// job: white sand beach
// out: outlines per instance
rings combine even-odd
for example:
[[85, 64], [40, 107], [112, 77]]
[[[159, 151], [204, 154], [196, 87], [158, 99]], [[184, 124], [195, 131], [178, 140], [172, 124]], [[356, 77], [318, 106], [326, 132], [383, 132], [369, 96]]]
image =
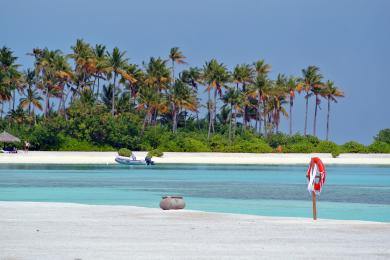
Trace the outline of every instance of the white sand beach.
[[0, 246], [0, 259], [84, 259], [198, 259], [346, 259], [390, 259], [390, 224], [359, 221], [317, 220], [298, 218], [285, 218], [199, 212], [193, 211], [172, 211], [126, 206], [98, 206], [75, 204], [18, 202], [0, 202]]
[[[316, 156], [320, 157], [325, 164], [356, 165], [390, 165], [390, 154], [342, 154], [337, 158], [332, 158], [330, 154], [286, 154], [270, 153], [266, 154], [244, 153], [195, 153], [165, 152], [162, 158], [153, 157], [153, 160], [157, 163], [177, 163], [200, 164], [241, 164], [286, 165], [301, 164], [306, 165], [310, 162], [310, 158]], [[117, 152], [67, 152], [31, 151], [26, 153], [22, 151], [17, 154], [0, 154], [0, 163], [7, 164], [17, 163], [28, 164], [116, 164], [114, 160]], [[133, 152], [138, 159], [142, 159], [146, 156], [146, 152]]]

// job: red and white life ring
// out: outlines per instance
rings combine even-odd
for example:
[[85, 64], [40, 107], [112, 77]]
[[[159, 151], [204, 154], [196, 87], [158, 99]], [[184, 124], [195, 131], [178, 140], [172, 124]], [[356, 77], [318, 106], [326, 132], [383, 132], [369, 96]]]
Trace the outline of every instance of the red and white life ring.
[[311, 194], [311, 192], [315, 192], [316, 194], [320, 193], [325, 182], [326, 176], [326, 174], [325, 167], [320, 158], [316, 157], [312, 158], [308, 168], [307, 174], [306, 176], [308, 180], [308, 190]]

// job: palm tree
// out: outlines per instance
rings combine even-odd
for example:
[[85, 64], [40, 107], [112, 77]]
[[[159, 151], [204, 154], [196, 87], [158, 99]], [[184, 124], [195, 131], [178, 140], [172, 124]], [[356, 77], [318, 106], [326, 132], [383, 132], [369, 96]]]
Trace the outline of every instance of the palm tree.
[[126, 74], [123, 74], [121, 79], [120, 82], [125, 85], [126, 89], [127, 87], [129, 91], [128, 101], [130, 107], [134, 105], [135, 105], [136, 97], [139, 88], [142, 83], [142, 81], [144, 78], [144, 74], [143, 72], [137, 65], [133, 64], [128, 64], [124, 69], [124, 70]]
[[105, 80], [107, 78], [103, 76], [108, 73], [109, 73], [109, 65], [107, 59], [106, 48], [104, 45], [100, 44], [96, 44], [94, 49], [93, 50], [93, 54], [96, 61], [96, 69], [94, 77], [95, 77], [93, 89], [93, 92], [95, 92], [95, 83], [97, 79], [97, 88], [96, 97], [99, 97], [100, 93], [100, 79]]
[[59, 112], [62, 110], [66, 119], [67, 119], [66, 110], [66, 100], [68, 96], [69, 90], [65, 95], [65, 86], [73, 81], [74, 75], [71, 67], [68, 62], [68, 58], [60, 53], [57, 53], [53, 59], [53, 66], [54, 74], [51, 80], [52, 83], [50, 87], [49, 93], [52, 96], [58, 97], [60, 100], [58, 107]]
[[171, 92], [170, 98], [172, 105], [172, 118], [173, 120], [172, 129], [175, 134], [177, 132], [178, 116], [179, 112], [184, 109], [185, 110], [189, 110], [194, 112], [197, 111], [197, 107], [198, 103], [196, 95], [192, 89], [186, 83], [181, 80], [176, 80], [176, 81]]
[[[103, 84], [102, 93], [99, 95], [101, 96], [101, 100], [105, 106], [108, 108], [106, 109], [111, 109], [112, 107], [112, 100], [113, 90], [114, 88], [112, 83], [111, 82], [108, 86], [104, 85]], [[119, 89], [115, 89], [115, 93], [114, 94], [116, 99], [119, 97], [120, 91]]]
[[84, 87], [92, 85], [91, 77], [96, 74], [97, 60], [94, 54], [94, 50], [91, 45], [87, 43], [81, 39], [77, 39], [75, 46], [71, 46], [73, 53], [68, 56], [74, 60], [75, 64], [75, 76], [76, 80], [75, 81], [76, 89], [75, 93], [80, 94], [80, 89], [82, 90]]
[[[17, 70], [20, 65], [16, 64], [17, 57], [13, 55], [13, 51], [7, 47], [3, 46], [0, 50], [0, 68], [2, 80], [0, 84], [2, 85], [1, 88], [3, 93], [1, 94], [3, 97], [1, 98], [2, 106], [4, 101], [8, 101], [12, 100], [12, 109], [16, 108], [15, 107], [15, 99], [16, 95], [15, 91], [18, 90], [20, 91], [22, 89], [19, 87], [23, 86], [22, 81], [21, 73]], [[11, 109], [11, 103], [10, 106]]]
[[287, 112], [282, 105], [286, 103], [285, 99], [288, 94], [287, 90], [286, 92], [288, 81], [287, 77], [283, 74], [278, 74], [277, 78], [273, 87], [270, 91], [272, 93], [273, 99], [273, 123], [275, 126], [276, 133], [277, 132], [279, 131], [280, 117], [281, 112], [284, 116], [288, 116]]
[[1, 69], [0, 72], [0, 99], [1, 105], [0, 118], [2, 118], [4, 110], [4, 101], [9, 101], [12, 97], [11, 90], [9, 87], [9, 78]]
[[[192, 86], [192, 90], [193, 90], [196, 96], [197, 96], [198, 92], [198, 84], [202, 84], [202, 74], [200, 69], [196, 67], [192, 67], [187, 70], [183, 70], [180, 76], [181, 80], [186, 83]], [[200, 129], [199, 120], [199, 112], [200, 111], [196, 110], [196, 119], [199, 130]]]
[[27, 119], [26, 115], [22, 107], [20, 106], [19, 105], [16, 110], [14, 109], [12, 109], [8, 112], [7, 117], [8, 121], [9, 119], [10, 124], [14, 124], [19, 125], [24, 123]]
[[125, 56], [126, 52], [121, 52], [116, 46], [111, 53], [107, 52], [108, 57], [108, 61], [110, 68], [114, 75], [113, 82], [113, 86], [114, 90], [112, 92], [112, 108], [111, 112], [113, 117], [115, 113], [115, 94], [114, 96], [116, 86], [116, 82], [118, 74], [120, 74], [123, 76], [130, 76], [122, 70], [127, 66], [127, 62], [128, 60]]
[[322, 91], [324, 87], [323, 83], [319, 83], [312, 86], [312, 92], [315, 96], [315, 110], [313, 124], [313, 136], [316, 136], [316, 124], [317, 114], [318, 108], [321, 102], [320, 98], [321, 94]]
[[[216, 111], [217, 103], [216, 105], [217, 99], [217, 93], [222, 94], [222, 89], [225, 85], [230, 80], [230, 76], [226, 66], [222, 63], [218, 63], [218, 61], [213, 58], [210, 62], [206, 62], [203, 68], [203, 76], [204, 80], [207, 85], [206, 89], [208, 93], [209, 123], [208, 138], [210, 138], [211, 132], [215, 132]], [[210, 93], [211, 89], [214, 89], [214, 95], [213, 102], [211, 102]]]
[[[266, 105], [266, 103], [265, 90], [269, 82], [268, 78], [268, 74], [271, 70], [271, 65], [267, 64], [263, 59], [254, 63], [255, 70], [256, 72], [256, 76], [254, 84], [254, 90], [256, 90], [255, 97], [257, 93], [257, 105], [258, 103], [257, 111], [258, 129], [258, 133], [261, 134], [261, 105], [263, 102], [263, 113], [265, 117]], [[264, 132], [266, 135], [266, 120], [264, 117]]]
[[40, 102], [43, 98], [41, 97], [36, 89], [33, 89], [33, 85], [35, 84], [35, 72], [29, 69], [26, 69], [28, 70], [24, 73], [26, 86], [26, 90], [25, 97], [20, 98], [20, 106], [24, 109], [28, 108], [28, 115], [31, 116], [31, 109], [33, 105], [35, 107], [42, 111], [42, 106]]
[[172, 77], [171, 75], [172, 81], [172, 85], [174, 85], [175, 81], [174, 67], [175, 63], [180, 64], [187, 64], [185, 61], [186, 57], [181, 53], [183, 52], [179, 50], [179, 47], [174, 47], [170, 49], [169, 59], [171, 60], [172, 64]]
[[32, 54], [35, 58], [35, 67], [36, 81], [37, 87], [41, 89], [45, 95], [44, 115], [46, 118], [50, 108], [50, 98], [53, 94], [54, 89], [58, 89], [56, 76], [58, 75], [56, 69], [56, 65], [58, 65], [59, 60], [59, 56], [62, 56], [62, 53], [58, 50], [51, 51], [46, 48], [44, 49], [34, 49]]
[[20, 106], [24, 109], [28, 108], [28, 115], [31, 116], [31, 111], [32, 105], [40, 110], [42, 110], [42, 106], [40, 102], [42, 99], [42, 98], [37, 91], [31, 88], [28, 88], [26, 93], [24, 97], [20, 99]]
[[166, 99], [162, 98], [161, 97], [155, 90], [153, 86], [148, 85], [141, 87], [138, 96], [138, 101], [137, 110], [140, 110], [145, 112], [145, 116], [143, 121], [141, 133], [143, 134], [146, 127], [148, 125], [152, 124], [153, 119], [153, 115], [157, 114], [159, 112], [164, 113], [168, 111], [168, 108]]
[[345, 96], [343, 91], [342, 91], [335, 86], [333, 81], [329, 81], [329, 79], [325, 84], [325, 86], [322, 92], [322, 94], [327, 100], [327, 117], [326, 136], [326, 140], [329, 140], [329, 131], [330, 113], [330, 105], [331, 101], [337, 103], [337, 98]]
[[309, 66], [305, 69], [302, 69], [302, 78], [300, 79], [300, 83], [298, 87], [298, 92], [301, 92], [303, 89], [306, 93], [305, 97], [306, 101], [305, 112], [304, 134], [305, 136], [307, 133], [307, 121], [308, 107], [308, 103], [309, 99], [312, 95], [311, 91], [314, 89], [314, 86], [322, 84], [321, 83], [322, 76], [319, 72], [319, 68], [315, 66]]
[[[233, 139], [235, 135], [237, 122], [236, 118], [237, 112], [241, 112], [241, 107], [242, 93], [239, 89], [232, 87], [228, 87], [227, 90], [222, 98], [225, 104], [223, 107], [229, 106], [230, 113], [229, 116], [229, 143]], [[233, 130], [232, 129], [232, 125], [234, 125]]]
[[[236, 66], [233, 71], [232, 78], [233, 76], [233, 82], [236, 83], [236, 88], [238, 89], [240, 83], [242, 86], [242, 92], [244, 93], [247, 91], [246, 86], [249, 84], [253, 83], [254, 79], [254, 71], [252, 67], [248, 64], [244, 64], [240, 65], [236, 65]], [[247, 123], [250, 119], [248, 117], [248, 107], [246, 104], [243, 111], [243, 125], [245, 129], [247, 125]]]
[[[167, 61], [160, 58], [151, 57], [148, 64], [144, 64], [146, 71], [144, 82], [146, 85], [154, 89], [156, 93], [158, 99], [160, 99], [162, 90], [165, 90], [165, 95], [167, 95], [167, 90], [169, 87], [169, 82], [171, 81], [169, 68], [168, 70], [167, 65]], [[158, 113], [159, 109], [155, 109], [151, 119], [151, 121], [157, 122]]]
[[292, 127], [293, 123], [292, 122], [293, 110], [292, 110], [294, 103], [295, 96], [295, 92], [297, 89], [297, 80], [295, 77], [291, 76], [287, 79], [286, 86], [286, 92], [289, 98], [289, 134], [292, 135]]

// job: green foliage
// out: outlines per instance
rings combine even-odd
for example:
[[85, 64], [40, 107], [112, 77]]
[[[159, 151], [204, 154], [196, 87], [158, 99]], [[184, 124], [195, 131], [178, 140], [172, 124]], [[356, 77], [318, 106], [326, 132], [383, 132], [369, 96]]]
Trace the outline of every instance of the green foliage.
[[62, 140], [61, 136], [59, 136], [57, 131], [55, 131], [44, 125], [36, 125], [32, 131], [30, 137], [30, 141], [34, 150], [59, 150], [60, 146], [61, 146]]
[[354, 141], [349, 141], [351, 142], [348, 142], [343, 145], [342, 145], [341, 149], [343, 153], [367, 153], [368, 151], [368, 150], [364, 145]]
[[74, 138], [70, 137], [66, 137], [62, 136], [61, 139], [61, 144], [59, 148], [60, 151], [113, 151], [115, 150], [111, 147], [107, 145], [103, 146], [98, 146], [91, 144], [91, 143], [84, 140], [78, 140]]
[[368, 146], [368, 148], [369, 152], [374, 153], [390, 153], [390, 144], [385, 142], [377, 141], [374, 142], [374, 143]]
[[159, 149], [154, 149], [150, 151], [147, 153], [147, 156], [152, 157], [161, 157], [163, 156], [163, 152]]
[[122, 148], [118, 150], [118, 154], [119, 156], [130, 157], [132, 155], [132, 151], [128, 150], [130, 149], [124, 148]]
[[225, 147], [229, 146], [229, 141], [226, 137], [219, 134], [213, 135], [210, 139], [209, 143], [208, 143], [211, 150], [211, 151], [216, 152], [225, 152]]
[[210, 148], [204, 143], [199, 140], [192, 138], [188, 137], [180, 138], [180, 137], [173, 140], [171, 140], [161, 146], [161, 148], [165, 151], [189, 152], [209, 152]]
[[390, 128], [386, 128], [388, 129], [384, 129], [380, 131], [374, 139], [375, 139], [375, 141], [379, 142], [383, 142], [389, 144], [390, 144]]
[[268, 153], [272, 152], [272, 148], [265, 142], [262, 139], [258, 138], [257, 139], [247, 140], [242, 140], [244, 139], [237, 140], [230, 146], [226, 146], [223, 150], [223, 152], [237, 152], [258, 153]]
[[273, 148], [277, 148], [279, 145], [283, 147], [290, 143], [291, 136], [290, 138], [288, 135], [281, 133], [276, 133], [278, 134], [273, 134], [268, 136], [266, 139], [267, 143]]
[[311, 136], [310, 135], [304, 136], [299, 134], [291, 135], [291, 136], [286, 134], [280, 133], [276, 133], [278, 134], [273, 134], [267, 137], [266, 140], [269, 145], [273, 148], [277, 148], [279, 146], [285, 147], [286, 146], [290, 146], [296, 144], [300, 144], [304, 143], [313, 146], [319, 145], [320, 141], [317, 137]]
[[340, 147], [339, 146], [335, 146], [333, 150], [331, 152], [332, 157], [335, 158], [336, 158], [340, 155], [341, 151]]
[[285, 147], [284, 152], [289, 153], [310, 153], [314, 152], [314, 146], [312, 143], [305, 141], [307, 142], [302, 142], [298, 143], [290, 144]]
[[318, 145], [315, 148], [315, 152], [322, 153], [331, 153], [337, 149], [338, 147], [339, 146], [335, 143], [330, 141], [320, 141]]

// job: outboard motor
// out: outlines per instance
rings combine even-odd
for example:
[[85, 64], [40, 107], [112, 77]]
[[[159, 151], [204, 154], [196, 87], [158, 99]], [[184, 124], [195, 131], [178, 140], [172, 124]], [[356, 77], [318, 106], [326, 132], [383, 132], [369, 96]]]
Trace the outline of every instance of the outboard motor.
[[154, 165], [154, 163], [151, 159], [151, 157], [147, 156], [146, 155], [145, 160], [146, 164], [149, 165]]

